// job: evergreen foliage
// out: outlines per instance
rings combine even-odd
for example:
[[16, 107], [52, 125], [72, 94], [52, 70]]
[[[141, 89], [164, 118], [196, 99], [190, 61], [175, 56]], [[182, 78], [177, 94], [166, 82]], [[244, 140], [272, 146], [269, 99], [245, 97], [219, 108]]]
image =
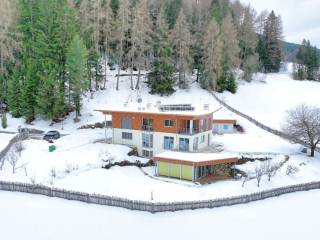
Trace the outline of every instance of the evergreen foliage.
[[154, 33], [155, 33], [153, 45], [154, 59], [151, 65], [151, 69], [148, 75], [147, 83], [150, 89], [150, 94], [156, 94], [165, 95], [172, 94], [174, 91], [173, 85], [174, 83], [173, 75], [174, 71], [172, 56], [172, 50], [170, 46], [168, 31], [168, 27], [164, 19], [163, 12], [162, 10], [157, 16], [157, 20], [155, 25], [155, 29]]
[[80, 117], [81, 101], [81, 96], [84, 91], [88, 88], [88, 81], [86, 67], [87, 62], [88, 54], [86, 47], [79, 35], [75, 35], [69, 46], [66, 61], [66, 65], [68, 74], [69, 84], [70, 90], [75, 108], [76, 114], [76, 118]]
[[6, 113], [2, 113], [1, 116], [1, 125], [3, 129], [6, 129], [8, 127], [7, 118], [7, 117]]
[[320, 57], [317, 49], [316, 46], [312, 46], [309, 40], [304, 39], [301, 46], [300, 47], [296, 56], [297, 64], [296, 62], [294, 75], [295, 79], [303, 80], [305, 79], [312, 80], [316, 80], [318, 76], [320, 63]]

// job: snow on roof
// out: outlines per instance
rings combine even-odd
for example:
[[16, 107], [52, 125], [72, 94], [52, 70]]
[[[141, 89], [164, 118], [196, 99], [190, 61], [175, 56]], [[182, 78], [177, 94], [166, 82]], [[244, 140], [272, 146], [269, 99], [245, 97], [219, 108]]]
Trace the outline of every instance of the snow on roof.
[[235, 121], [236, 119], [234, 115], [234, 114], [227, 110], [222, 108], [220, 108], [213, 112], [213, 119], [216, 120], [233, 120]]
[[127, 105], [118, 107], [112, 107], [105, 109], [100, 109], [95, 111], [106, 112], [122, 112], [143, 113], [148, 113], [152, 114], [156, 113], [159, 114], [176, 115], [191, 116], [189, 115], [196, 116], [200, 116], [213, 113], [213, 110], [211, 110], [210, 105], [206, 109], [203, 104], [203, 106], [193, 106], [195, 110], [184, 111], [178, 110], [166, 111], [162, 111], [159, 109], [159, 105], [153, 104], [155, 105], [149, 104], [145, 105], [133, 104], [132, 103]]
[[171, 159], [183, 161], [194, 162], [198, 162], [198, 163], [202, 162], [215, 161], [227, 159], [232, 159], [239, 158], [239, 156], [234, 154], [220, 153], [195, 153], [185, 152], [171, 151], [167, 151], [153, 156], [157, 159]]

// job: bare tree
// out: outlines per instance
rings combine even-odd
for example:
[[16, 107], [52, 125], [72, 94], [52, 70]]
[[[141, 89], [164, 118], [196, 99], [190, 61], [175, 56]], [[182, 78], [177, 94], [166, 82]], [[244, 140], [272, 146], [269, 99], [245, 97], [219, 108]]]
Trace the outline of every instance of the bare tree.
[[307, 144], [307, 145], [311, 150], [311, 157], [314, 157], [315, 151], [317, 146], [320, 142], [320, 108], [318, 107], [310, 106], [303, 104], [290, 111], [289, 110], [287, 115], [286, 124], [283, 129], [286, 134], [292, 137], [292, 141], [299, 143], [302, 141]]
[[290, 165], [288, 165], [286, 170], [286, 174], [288, 175], [292, 175], [298, 172], [299, 170], [300, 169], [296, 166]]
[[260, 187], [260, 184], [262, 177], [265, 173], [264, 164], [260, 164], [260, 165], [255, 167], [254, 172], [255, 170], [255, 177], [257, 181], [257, 186]]
[[7, 162], [11, 165], [12, 169], [12, 173], [14, 174], [16, 172], [16, 168], [18, 161], [19, 158], [18, 157], [16, 153], [17, 152], [11, 151], [10, 151], [6, 157]]

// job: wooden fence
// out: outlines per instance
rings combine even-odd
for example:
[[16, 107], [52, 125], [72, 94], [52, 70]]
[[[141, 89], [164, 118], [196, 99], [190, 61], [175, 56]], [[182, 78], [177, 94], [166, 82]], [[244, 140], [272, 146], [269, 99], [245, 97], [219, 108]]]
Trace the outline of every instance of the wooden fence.
[[[264, 130], [270, 133], [280, 137], [287, 140], [291, 142], [294, 142], [300, 144], [305, 147], [310, 148], [310, 146], [305, 142], [301, 140], [293, 138], [293, 137], [280, 131], [267, 126], [262, 123], [243, 113], [232, 107], [218, 97], [217, 98], [216, 94], [210, 91], [211, 95], [223, 106], [232, 112], [246, 119], [255, 125]], [[320, 152], [320, 148], [316, 148], [316, 151]]]
[[190, 210], [206, 208], [212, 208], [242, 204], [265, 199], [295, 192], [312, 190], [316, 189], [320, 189], [320, 182], [315, 182], [290, 186], [244, 195], [233, 197], [200, 201], [174, 202], [159, 203], [150, 201], [151, 202], [145, 201], [133, 200], [109, 196], [79, 192], [53, 188], [47, 186], [35, 184], [19, 183], [0, 181], [0, 190], [36, 194], [42, 195], [50, 197], [55, 197], [68, 200], [73, 200], [87, 203], [125, 208], [131, 210], [144, 211], [154, 213], [161, 212], [187, 210]]

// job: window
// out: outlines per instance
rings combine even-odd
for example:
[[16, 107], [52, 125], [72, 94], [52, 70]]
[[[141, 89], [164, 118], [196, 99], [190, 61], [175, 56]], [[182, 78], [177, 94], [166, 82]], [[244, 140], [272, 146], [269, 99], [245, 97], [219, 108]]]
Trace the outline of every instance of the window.
[[152, 131], [153, 129], [153, 119], [145, 119], [144, 117], [143, 122], [142, 130], [143, 128], [143, 130]]
[[142, 137], [142, 146], [148, 148], [152, 148], [153, 146], [153, 135], [151, 134], [144, 134], [143, 132]]
[[166, 136], [164, 138], [164, 149], [168, 150], [172, 150], [174, 147], [174, 137], [170, 137]]
[[143, 150], [142, 149], [142, 153], [143, 157], [145, 157], [149, 158], [153, 157], [153, 151]]
[[198, 150], [198, 142], [199, 140], [197, 136], [195, 139], [194, 137], [193, 144], [193, 150], [196, 151]]
[[202, 135], [201, 138], [201, 143], [204, 143], [205, 141], [205, 135]]
[[173, 120], [165, 120], [164, 122], [164, 126], [169, 127], [175, 126], [174, 125], [174, 124]]
[[189, 151], [189, 139], [187, 138], [179, 138], [179, 150], [182, 151]]
[[123, 117], [122, 120], [122, 129], [132, 129], [132, 118], [130, 117]]
[[124, 132], [122, 132], [122, 139], [132, 140], [132, 133]]
[[225, 125], [227, 124], [223, 125], [223, 129], [226, 130], [230, 129], [229, 128], [229, 125]]

